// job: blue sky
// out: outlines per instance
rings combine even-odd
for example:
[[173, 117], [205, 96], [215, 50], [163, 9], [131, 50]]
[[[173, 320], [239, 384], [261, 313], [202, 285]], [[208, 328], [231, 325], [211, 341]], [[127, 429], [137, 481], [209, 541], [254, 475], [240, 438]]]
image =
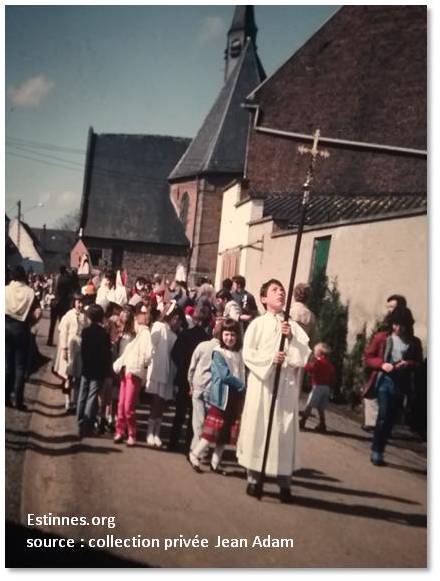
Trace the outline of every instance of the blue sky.
[[[226, 43], [226, 34], [232, 19], [234, 5], [201, 6], [6, 6], [6, 210], [9, 216], [15, 216], [17, 199], [21, 199], [25, 220], [33, 226], [54, 226], [59, 219], [79, 207], [82, 189], [85, 150], [89, 125], [98, 133], [147, 133], [194, 137], [223, 83], [223, 54]], [[269, 76], [337, 10], [338, 6], [260, 6], [255, 7], [258, 53]]]

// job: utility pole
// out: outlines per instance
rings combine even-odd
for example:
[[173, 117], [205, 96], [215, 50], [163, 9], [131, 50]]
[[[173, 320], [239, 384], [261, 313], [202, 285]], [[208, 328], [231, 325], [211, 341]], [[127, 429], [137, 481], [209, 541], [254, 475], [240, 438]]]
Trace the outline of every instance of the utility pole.
[[21, 201], [20, 199], [17, 203], [17, 248], [20, 253], [20, 244], [21, 224]]

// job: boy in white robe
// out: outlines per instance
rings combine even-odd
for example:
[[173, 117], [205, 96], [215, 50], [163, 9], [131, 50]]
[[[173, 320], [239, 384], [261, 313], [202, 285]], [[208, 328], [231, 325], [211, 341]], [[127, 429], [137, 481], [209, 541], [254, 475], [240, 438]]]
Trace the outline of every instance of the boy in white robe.
[[[260, 293], [261, 301], [266, 310], [265, 314], [253, 320], [247, 330], [244, 338], [243, 355], [244, 361], [249, 370], [248, 383], [237, 448], [237, 456], [239, 464], [245, 467], [248, 473], [248, 484], [246, 492], [251, 496], [257, 496], [257, 484], [262, 465], [276, 366], [278, 362], [282, 364], [280, 379], [266, 469], [266, 475], [276, 477], [280, 488], [280, 501], [291, 502], [290, 484], [292, 471], [299, 469], [298, 447], [299, 439], [299, 374], [309, 358], [311, 351], [308, 345], [309, 339], [304, 330], [295, 322], [283, 322], [283, 311], [285, 303], [285, 290], [279, 280], [271, 279], [262, 286]], [[282, 333], [287, 336], [284, 351], [278, 351]]]

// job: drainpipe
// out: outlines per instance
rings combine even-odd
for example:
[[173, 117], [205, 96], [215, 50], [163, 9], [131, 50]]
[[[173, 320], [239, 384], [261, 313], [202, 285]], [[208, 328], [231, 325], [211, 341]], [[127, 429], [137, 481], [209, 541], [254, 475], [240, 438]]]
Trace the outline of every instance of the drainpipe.
[[[427, 158], [427, 150], [423, 150], [412, 148], [408, 148], [368, 142], [363, 142], [320, 136], [319, 143], [331, 145], [338, 147], [375, 151], [385, 153], [406, 155], [407, 156]], [[260, 105], [256, 105], [245, 103], [241, 106], [255, 111], [253, 129], [258, 132], [302, 141], [314, 141], [314, 135], [286, 131], [265, 127], [259, 126], [258, 123], [260, 115]]]

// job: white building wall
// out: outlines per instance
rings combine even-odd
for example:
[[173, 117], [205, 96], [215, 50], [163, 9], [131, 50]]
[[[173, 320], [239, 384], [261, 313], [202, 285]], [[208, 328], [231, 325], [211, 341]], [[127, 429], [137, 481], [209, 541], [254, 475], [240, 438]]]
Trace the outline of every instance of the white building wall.
[[[428, 317], [427, 306], [428, 257], [427, 240], [427, 216], [417, 216], [359, 224], [304, 232], [296, 282], [308, 282], [315, 238], [331, 235], [327, 274], [331, 280], [337, 278], [342, 300], [349, 303], [349, 345], [353, 342], [357, 333], [361, 330], [365, 322], [369, 330], [378, 319], [382, 319], [385, 313], [385, 301], [389, 295], [397, 293], [405, 296], [416, 320], [415, 332], [426, 346]], [[247, 281], [247, 288], [258, 298], [261, 284], [270, 278], [278, 278], [287, 288], [291, 266], [295, 238], [292, 234], [272, 235], [272, 221], [255, 224], [249, 228], [249, 240], [263, 239], [263, 253], [252, 249], [247, 252], [245, 263], [242, 259], [241, 270]]]
[[234, 249], [240, 247], [240, 267], [239, 274], [244, 274], [242, 265], [246, 264], [248, 250], [247, 246], [249, 237], [249, 222], [256, 220], [261, 218], [263, 209], [263, 200], [249, 200], [237, 206], [240, 199], [241, 188], [238, 182], [224, 192], [223, 196], [221, 222], [215, 284], [216, 289], [221, 288], [222, 257], [222, 253], [226, 250]]
[[17, 247], [23, 259], [22, 264], [25, 269], [33, 268], [31, 269], [37, 273], [42, 273], [44, 269], [43, 261], [42, 258], [36, 249], [33, 241], [26, 230], [22, 225], [20, 228], [20, 240], [18, 243], [18, 221], [17, 218], [11, 220], [9, 227], [9, 235], [10, 237]]

